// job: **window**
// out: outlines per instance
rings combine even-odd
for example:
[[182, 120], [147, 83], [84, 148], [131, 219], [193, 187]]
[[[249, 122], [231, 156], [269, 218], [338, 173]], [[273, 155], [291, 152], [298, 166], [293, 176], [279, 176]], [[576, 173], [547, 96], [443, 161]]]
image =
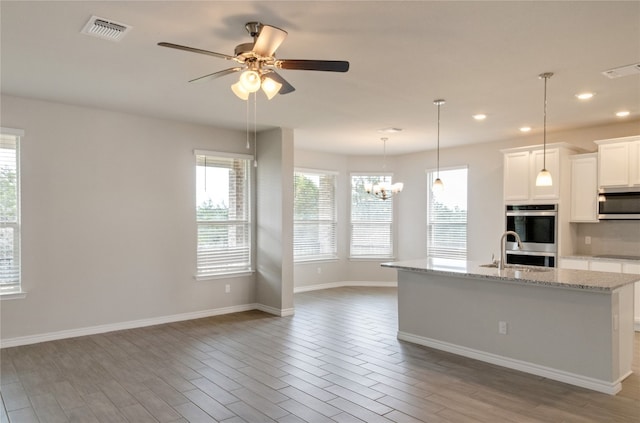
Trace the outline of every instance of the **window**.
[[250, 181], [251, 157], [203, 151], [196, 151], [196, 208], [197, 230], [197, 278], [204, 278], [221, 275], [252, 271], [251, 252], [250, 191], [249, 187]]
[[375, 183], [381, 181], [392, 183], [392, 176], [388, 174], [384, 175], [373, 175], [351, 174], [351, 229], [350, 258], [393, 258], [392, 228], [393, 224], [393, 200], [381, 200], [366, 192], [364, 188], [366, 183]]
[[336, 233], [337, 220], [335, 196], [336, 188], [336, 173], [324, 171], [296, 170], [294, 174], [294, 238], [293, 243], [294, 261], [337, 259]]
[[427, 256], [434, 257], [460, 259], [467, 259], [467, 167], [452, 169], [440, 170], [440, 177], [444, 184], [445, 190], [438, 192], [433, 192], [431, 188], [433, 183], [437, 176], [435, 171], [429, 171], [427, 180], [428, 186], [427, 219]]
[[20, 184], [19, 151], [20, 138], [23, 134], [22, 131], [2, 128], [0, 132], [0, 294], [15, 294], [21, 292], [20, 240]]

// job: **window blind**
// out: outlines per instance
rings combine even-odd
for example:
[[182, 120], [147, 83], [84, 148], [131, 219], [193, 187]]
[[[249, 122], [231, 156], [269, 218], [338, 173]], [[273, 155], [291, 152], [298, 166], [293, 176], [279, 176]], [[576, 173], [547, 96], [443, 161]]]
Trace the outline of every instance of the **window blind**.
[[433, 183], [437, 176], [435, 171], [428, 171], [427, 236], [427, 256], [434, 257], [460, 259], [466, 259], [467, 255], [467, 177], [468, 169], [463, 168], [440, 170], [440, 177], [445, 187], [443, 191], [433, 192], [431, 188]]
[[20, 180], [19, 169], [19, 135], [4, 133], [4, 127], [0, 137], [0, 294], [16, 293], [21, 291], [20, 282], [20, 206], [19, 195], [20, 189], [19, 184]]
[[250, 188], [250, 158], [227, 156], [217, 156], [213, 153], [196, 151], [196, 202], [197, 240], [197, 277], [204, 277], [251, 271], [252, 266], [251, 255]]
[[393, 258], [392, 230], [393, 226], [393, 200], [381, 200], [366, 192], [364, 188], [366, 183], [374, 183], [384, 181], [392, 183], [392, 175], [351, 175], [351, 223], [350, 258]]
[[337, 248], [336, 233], [337, 227], [336, 198], [336, 173], [332, 172], [298, 170], [294, 171], [294, 237], [293, 248], [295, 261], [323, 260], [337, 258]]

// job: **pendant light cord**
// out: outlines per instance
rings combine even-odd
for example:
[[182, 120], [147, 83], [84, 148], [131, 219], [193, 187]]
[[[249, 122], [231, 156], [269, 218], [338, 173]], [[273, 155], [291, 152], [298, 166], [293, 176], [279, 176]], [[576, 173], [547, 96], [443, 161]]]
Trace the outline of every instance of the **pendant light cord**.
[[253, 127], [254, 133], [254, 167], [257, 167], [257, 96], [255, 92], [254, 94], [254, 129]]
[[543, 125], [543, 169], [546, 169], [546, 132], [547, 110], [547, 82], [548, 78], [546, 75], [544, 78], [544, 102]]
[[441, 105], [439, 101], [437, 105], [438, 106], [437, 111], [438, 109], [437, 118], [437, 179], [439, 179], [439, 158], [440, 154], [439, 154], [440, 134], [440, 107]]

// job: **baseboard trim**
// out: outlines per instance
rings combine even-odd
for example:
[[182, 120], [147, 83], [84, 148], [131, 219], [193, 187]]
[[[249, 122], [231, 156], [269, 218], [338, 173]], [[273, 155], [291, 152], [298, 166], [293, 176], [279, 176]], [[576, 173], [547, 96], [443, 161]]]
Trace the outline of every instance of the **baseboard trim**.
[[630, 372], [614, 382], [610, 382], [592, 378], [556, 369], [498, 355], [462, 346], [399, 331], [397, 334], [397, 339], [444, 351], [504, 367], [528, 373], [600, 392], [612, 395], [614, 395], [622, 389], [621, 382], [632, 373]]
[[34, 335], [4, 339], [0, 340], [0, 348], [7, 348], [69, 338], [105, 333], [114, 331], [130, 329], [196, 319], [251, 310], [261, 309], [259, 304], [246, 304], [235, 306], [191, 312], [145, 319], [93, 326]]
[[340, 282], [334, 282], [312, 285], [296, 287], [294, 289], [294, 293], [299, 293], [318, 290], [343, 287], [397, 287], [397, 281], [342, 281]]
[[284, 309], [279, 309], [274, 307], [268, 306], [261, 304], [256, 304], [255, 307], [256, 309], [267, 313], [270, 314], [281, 317], [292, 316], [294, 313], [294, 308]]

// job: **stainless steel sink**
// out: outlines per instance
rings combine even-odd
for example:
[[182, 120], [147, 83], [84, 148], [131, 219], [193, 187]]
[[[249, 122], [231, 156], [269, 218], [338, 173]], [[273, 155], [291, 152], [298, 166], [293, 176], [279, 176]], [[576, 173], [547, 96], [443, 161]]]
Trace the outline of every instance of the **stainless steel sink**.
[[[520, 271], [523, 272], [547, 272], [553, 269], [548, 267], [534, 266], [526, 266], [522, 265], [506, 264], [505, 267], [506, 270]], [[498, 268], [498, 263], [490, 263], [488, 264], [480, 265], [480, 267], [491, 268]]]

